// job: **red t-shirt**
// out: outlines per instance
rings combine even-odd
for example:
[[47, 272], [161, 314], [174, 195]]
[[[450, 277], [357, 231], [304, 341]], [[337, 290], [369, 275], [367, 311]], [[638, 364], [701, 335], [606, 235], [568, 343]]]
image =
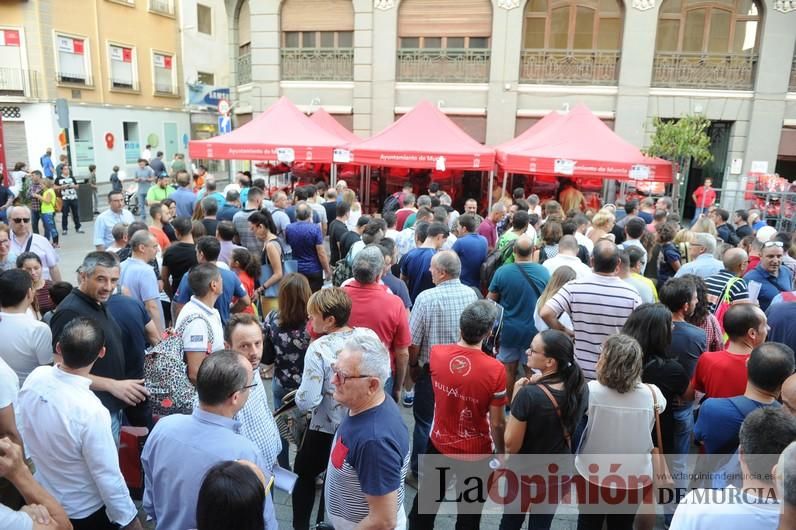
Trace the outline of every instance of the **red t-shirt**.
[[403, 230], [403, 226], [406, 221], [408, 217], [415, 213], [415, 210], [408, 208], [402, 208], [396, 211], [396, 230], [400, 231]]
[[[250, 299], [254, 300], [254, 287], [255, 283], [253, 278], [249, 274], [242, 270], [237, 271], [237, 275]], [[242, 311], [245, 313], [254, 314], [254, 309], [253, 305], [250, 305]]]
[[154, 235], [162, 251], [164, 251], [170, 244], [168, 237], [162, 229], [151, 225], [148, 229], [150, 233]]
[[374, 284], [364, 285], [354, 280], [347, 283], [342, 287], [352, 300], [352, 308], [348, 323], [352, 327], [362, 327], [370, 329], [376, 333], [390, 353], [391, 363], [391, 369], [395, 371], [395, 349], [407, 347], [411, 344], [411, 335], [409, 327], [409, 319], [405, 306], [399, 297], [386, 291], [385, 286], [380, 284]]
[[732, 354], [725, 350], [712, 352], [705, 352], [700, 356], [696, 366], [692, 382], [695, 389], [704, 393], [711, 398], [725, 398], [743, 395], [746, 389], [747, 379], [747, 364], [750, 354]]
[[712, 188], [705, 188], [705, 186], [699, 186], [694, 192], [695, 202], [695, 206], [700, 207], [707, 208], [711, 206], [715, 203], [716, 195], [716, 191]]
[[448, 456], [492, 453], [492, 442], [488, 418], [489, 406], [504, 406], [507, 402], [505, 370], [501, 362], [483, 353], [480, 349], [464, 348], [456, 344], [432, 346], [430, 353], [430, 371], [435, 400], [434, 417], [431, 435], [431, 440], [438, 451]]
[[747, 273], [756, 268], [759, 263], [760, 263], [761, 259], [759, 256], [749, 256], [749, 264], [743, 274], [745, 275]]

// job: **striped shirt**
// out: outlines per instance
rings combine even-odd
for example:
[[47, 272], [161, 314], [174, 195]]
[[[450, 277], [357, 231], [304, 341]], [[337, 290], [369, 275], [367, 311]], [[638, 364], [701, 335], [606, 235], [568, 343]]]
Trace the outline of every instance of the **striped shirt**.
[[716, 274], [705, 279], [708, 293], [707, 299], [711, 305], [711, 311], [715, 313], [722, 298], [725, 294], [725, 290], [728, 284], [731, 280], [735, 279], [732, 285], [729, 289], [729, 301], [732, 303], [738, 300], [745, 300], [749, 298], [747, 282], [742, 278], [737, 276], [726, 269], [723, 269]]
[[470, 304], [477, 301], [477, 295], [473, 289], [461, 283], [459, 279], [452, 279], [441, 283], [434, 288], [425, 290], [418, 295], [414, 303], [410, 316], [410, 329], [413, 345], [419, 347], [419, 362], [421, 366], [429, 363], [430, 348], [435, 345], [456, 343], [459, 339], [460, 331], [459, 320], [464, 309]]
[[564, 285], [546, 304], [559, 316], [565, 312], [569, 314], [573, 322], [575, 337], [575, 355], [587, 379], [596, 379], [596, 365], [604, 340], [611, 335], [619, 332], [630, 314], [641, 302], [638, 292], [632, 287], [617, 277], [593, 274], [587, 278], [574, 280]]

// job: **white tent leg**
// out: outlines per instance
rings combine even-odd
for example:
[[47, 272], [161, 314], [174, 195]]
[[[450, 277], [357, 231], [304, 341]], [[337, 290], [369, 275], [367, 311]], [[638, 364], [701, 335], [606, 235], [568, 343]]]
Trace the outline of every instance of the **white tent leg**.
[[337, 164], [333, 163], [331, 164], [330, 179], [330, 184], [331, 188], [336, 186], [337, 178]]
[[494, 180], [494, 169], [489, 171], [489, 181], [487, 195], [488, 193], [488, 204], [487, 215], [491, 213], [492, 205], [492, 191]]

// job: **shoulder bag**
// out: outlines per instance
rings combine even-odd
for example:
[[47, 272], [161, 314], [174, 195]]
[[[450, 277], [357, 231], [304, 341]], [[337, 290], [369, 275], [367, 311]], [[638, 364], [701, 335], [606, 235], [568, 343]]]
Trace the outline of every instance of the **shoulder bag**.
[[536, 295], [537, 299], [541, 296], [541, 292], [538, 287], [532, 279], [524, 269], [521, 264], [515, 262], [515, 264], [521, 272], [532, 289]]
[[657, 399], [656, 394], [651, 385], [646, 384], [652, 394], [655, 419], [655, 429], [656, 433], [657, 447], [653, 447], [651, 452], [653, 472], [652, 482], [656, 489], [670, 488], [674, 486], [673, 478], [665, 458], [660, 423], [660, 418], [657, 406]]
[[571, 435], [564, 423], [562, 413], [558, 403], [555, 397], [552, 393], [547, 385], [543, 383], [541, 383], [536, 386], [540, 388], [551, 402], [558, 418], [563, 433], [567, 448], [571, 450]]
[[[273, 269], [268, 261], [266, 248], [269, 243], [276, 242], [279, 246], [283, 277], [288, 274], [298, 271], [298, 264], [296, 260], [289, 259], [285, 259], [285, 253], [281, 241], [277, 238], [266, 243], [263, 252], [263, 263], [261, 267], [261, 273], [259, 281], [262, 286], [273, 274]], [[279, 281], [263, 291], [262, 296], [269, 298], [276, 298], [278, 295]]]
[[205, 317], [199, 314], [195, 314], [188, 317], [176, 329], [172, 328], [167, 330], [164, 334], [164, 339], [147, 352], [144, 359], [144, 375], [145, 385], [150, 392], [150, 397], [153, 415], [164, 416], [179, 413], [188, 414], [192, 413], [195, 390], [187, 375], [187, 366], [183, 344], [182, 336], [187, 326], [196, 319], [202, 319], [207, 326], [208, 334], [207, 355], [211, 352], [214, 339], [212, 327]]

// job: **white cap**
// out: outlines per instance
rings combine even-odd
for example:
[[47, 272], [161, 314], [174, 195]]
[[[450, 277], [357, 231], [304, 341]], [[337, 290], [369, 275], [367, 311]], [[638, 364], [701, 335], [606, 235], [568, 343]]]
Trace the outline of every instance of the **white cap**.
[[769, 241], [777, 232], [775, 228], [771, 226], [764, 226], [757, 231], [756, 236], [761, 243], [765, 243]]

